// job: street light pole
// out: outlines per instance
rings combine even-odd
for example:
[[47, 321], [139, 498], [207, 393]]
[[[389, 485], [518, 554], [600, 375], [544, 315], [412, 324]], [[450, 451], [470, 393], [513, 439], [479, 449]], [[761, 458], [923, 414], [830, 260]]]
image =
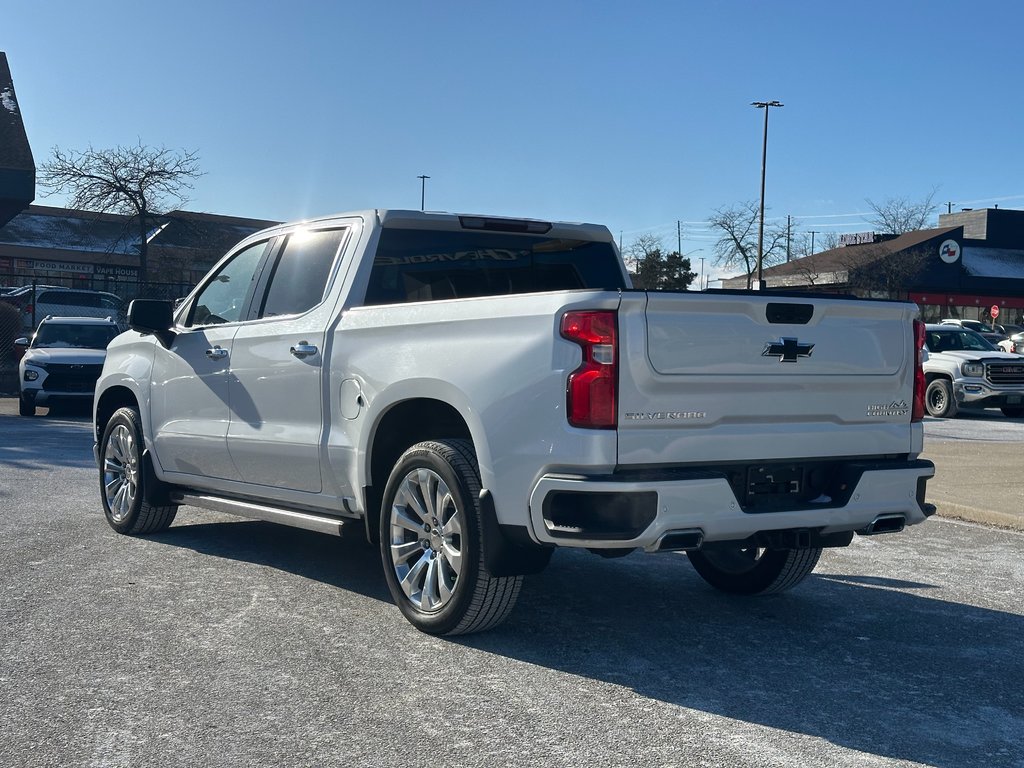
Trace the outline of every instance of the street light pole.
[[432, 177], [425, 175], [419, 175], [418, 177], [421, 181], [421, 211], [425, 210], [425, 181]]
[[765, 102], [752, 102], [751, 105], [760, 109], [764, 109], [764, 124], [761, 172], [760, 215], [759, 223], [757, 261], [757, 290], [765, 290], [765, 283], [763, 277], [763, 250], [766, 164], [768, 125], [768, 116], [771, 107], [781, 107], [785, 105], [776, 100]]

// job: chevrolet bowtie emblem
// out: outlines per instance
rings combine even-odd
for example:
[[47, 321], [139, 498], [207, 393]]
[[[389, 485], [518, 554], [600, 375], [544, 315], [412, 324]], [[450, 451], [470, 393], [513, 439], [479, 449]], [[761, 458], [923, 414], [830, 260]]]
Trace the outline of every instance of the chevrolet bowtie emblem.
[[767, 342], [761, 356], [772, 357], [779, 356], [780, 362], [785, 362], [796, 363], [799, 357], [810, 357], [815, 344], [801, 344], [797, 338], [782, 338], [775, 342]]

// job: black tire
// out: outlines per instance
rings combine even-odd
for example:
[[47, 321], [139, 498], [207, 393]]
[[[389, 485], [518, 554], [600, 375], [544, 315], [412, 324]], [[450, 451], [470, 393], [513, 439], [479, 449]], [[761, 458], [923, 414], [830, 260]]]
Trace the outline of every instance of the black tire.
[[1002, 407], [1001, 411], [1007, 418], [1019, 418], [1024, 417], [1024, 407]]
[[389, 592], [406, 618], [418, 629], [432, 635], [457, 635], [489, 630], [505, 620], [513, 608], [521, 587], [522, 576], [493, 577], [484, 566], [479, 470], [472, 444], [467, 440], [447, 439], [421, 442], [408, 449], [397, 462], [386, 485], [380, 516], [380, 550]]
[[115, 412], [105, 426], [99, 448], [101, 466], [99, 473], [101, 500], [106, 518], [111, 527], [119, 533], [130, 535], [150, 534], [164, 530], [172, 524], [177, 511], [177, 505], [156, 505], [147, 501], [159, 489], [146, 486], [157, 481], [146, 472], [143, 455], [144, 442], [139, 413], [135, 408], [124, 407]]
[[701, 577], [716, 589], [735, 594], [750, 595], [778, 593], [794, 587], [813, 571], [821, 555], [822, 548], [794, 549], [760, 549], [755, 546], [737, 546], [733, 548], [717, 548], [687, 552], [690, 562]]
[[925, 405], [930, 416], [942, 418], [952, 418], [957, 415], [958, 407], [953, 395], [952, 384], [948, 379], [940, 378], [932, 381], [928, 386], [925, 393]]
[[23, 394], [19, 398], [19, 412], [20, 416], [27, 417], [35, 416], [36, 412], [36, 407], [34, 401], [25, 397]]

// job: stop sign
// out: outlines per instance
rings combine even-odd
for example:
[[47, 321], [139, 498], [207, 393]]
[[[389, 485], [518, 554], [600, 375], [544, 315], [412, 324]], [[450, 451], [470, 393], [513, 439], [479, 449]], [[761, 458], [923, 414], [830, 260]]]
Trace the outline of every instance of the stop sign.
[[994, 304], [991, 308], [990, 312], [993, 319], [997, 318], [999, 314], [999, 306]]

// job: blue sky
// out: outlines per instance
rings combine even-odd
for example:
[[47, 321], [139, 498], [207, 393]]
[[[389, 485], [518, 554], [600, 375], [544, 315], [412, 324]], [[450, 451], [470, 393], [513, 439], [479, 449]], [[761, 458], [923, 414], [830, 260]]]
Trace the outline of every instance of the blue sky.
[[[1022, 105], [1024, 4], [1009, 2], [533, 2], [214, 2], [94, 2], [7, 3], [0, 24], [0, 50], [6, 51], [36, 162], [44, 162], [54, 144], [67, 149], [141, 142], [197, 150], [206, 174], [196, 184], [188, 208], [216, 213], [286, 220], [368, 207], [419, 208], [421, 174], [427, 174], [427, 209], [599, 222], [628, 242], [644, 232], [659, 235], [674, 249], [677, 219], [683, 222], [684, 253], [711, 258], [714, 238], [703, 223], [715, 208], [758, 198], [763, 117], [750, 101], [779, 99], [786, 107], [771, 112], [767, 185], [768, 216], [796, 216], [799, 231], [864, 231], [865, 199], [922, 198], [937, 187], [935, 201], [961, 207], [1024, 207], [1024, 109]], [[60, 206], [60, 197], [35, 201]]]

